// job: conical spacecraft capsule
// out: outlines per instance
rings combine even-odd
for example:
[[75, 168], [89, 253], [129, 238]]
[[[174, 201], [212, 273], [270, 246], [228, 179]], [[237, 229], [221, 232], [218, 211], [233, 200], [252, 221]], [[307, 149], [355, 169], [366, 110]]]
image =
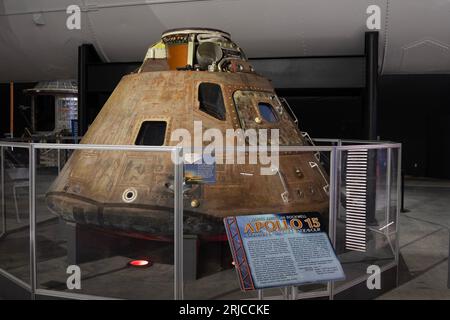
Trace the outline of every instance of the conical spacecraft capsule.
[[[278, 129], [279, 146], [300, 146], [310, 144], [300, 131], [287, 105], [277, 95], [269, 80], [255, 72], [242, 50], [226, 32], [212, 29], [195, 28], [171, 30], [162, 35], [161, 41], [150, 47], [142, 65], [135, 73], [124, 76], [82, 139], [81, 144], [174, 146], [181, 142], [171, 140], [175, 131], [182, 128], [195, 135], [195, 127], [200, 121], [204, 130], [213, 128], [225, 138], [227, 130], [252, 130], [257, 133], [263, 130]], [[85, 150], [75, 150], [46, 195], [49, 208], [64, 220], [127, 233], [140, 233], [152, 235], [170, 235], [173, 231], [173, 164], [170, 153]], [[326, 215], [328, 210], [328, 176], [313, 152], [280, 152], [278, 164], [271, 174], [261, 174], [261, 169], [267, 165], [246, 163], [230, 164], [216, 162], [215, 167], [215, 183], [190, 184], [197, 177], [187, 176], [184, 190], [184, 233], [206, 235], [223, 232], [222, 217], [234, 215], [311, 212], [316, 211]], [[268, 135], [268, 146], [272, 136]]]

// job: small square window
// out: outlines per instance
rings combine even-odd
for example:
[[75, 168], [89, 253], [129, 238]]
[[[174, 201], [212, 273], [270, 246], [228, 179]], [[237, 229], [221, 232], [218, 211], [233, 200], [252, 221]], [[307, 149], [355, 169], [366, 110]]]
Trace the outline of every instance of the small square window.
[[278, 121], [278, 118], [273, 107], [268, 103], [264, 103], [262, 102], [258, 104], [258, 108], [261, 115], [264, 120], [270, 123], [273, 123]]
[[136, 145], [153, 146], [163, 146], [165, 139], [165, 135], [167, 124], [165, 121], [146, 121], [142, 123], [142, 124], [135, 143]]
[[221, 88], [219, 85], [211, 83], [201, 83], [199, 87], [198, 94], [198, 98], [200, 105], [200, 110], [220, 120], [224, 120], [227, 118], [225, 117], [226, 111]]

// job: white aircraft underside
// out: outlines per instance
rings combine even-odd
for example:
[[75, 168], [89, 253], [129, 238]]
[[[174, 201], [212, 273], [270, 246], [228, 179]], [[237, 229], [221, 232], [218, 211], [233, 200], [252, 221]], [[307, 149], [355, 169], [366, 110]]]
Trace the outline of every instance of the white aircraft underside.
[[[380, 73], [385, 74], [429, 74], [450, 72], [450, 0], [240, 0], [0, 0], [0, 82], [15, 81], [29, 81], [76, 78], [78, 46], [83, 43], [92, 43], [105, 61], [116, 62], [142, 61], [149, 46], [160, 38], [161, 33], [168, 29], [183, 27], [207, 27], [226, 30], [240, 46], [245, 49], [248, 57], [286, 57], [360, 55], [364, 53], [364, 32], [369, 30], [366, 23], [370, 15], [366, 12], [369, 5], [377, 5], [380, 9]], [[69, 15], [66, 11], [69, 5], [77, 5], [81, 10], [81, 29], [69, 30], [66, 25]]]

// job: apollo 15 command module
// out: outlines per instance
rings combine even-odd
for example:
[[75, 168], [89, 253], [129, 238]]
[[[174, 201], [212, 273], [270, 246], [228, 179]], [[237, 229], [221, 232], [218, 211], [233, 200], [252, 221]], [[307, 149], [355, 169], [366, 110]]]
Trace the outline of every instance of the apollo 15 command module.
[[[259, 75], [249, 63], [243, 51], [231, 38], [230, 34], [215, 29], [191, 28], [172, 30], [163, 33], [161, 40], [150, 48], [141, 66], [136, 72], [123, 77], [82, 140], [81, 144], [118, 145], [173, 146], [179, 143], [171, 139], [173, 132], [182, 128], [194, 134], [195, 123], [201, 121], [204, 129], [215, 128], [224, 134], [227, 129], [246, 130], [279, 129], [279, 146], [302, 146], [311, 143], [300, 131], [288, 105], [277, 96], [269, 80]], [[68, 221], [124, 233], [163, 236], [173, 232], [174, 184], [174, 166], [170, 152], [75, 150], [46, 195], [47, 202], [51, 211]], [[328, 177], [316, 154], [309, 152], [279, 152], [279, 167], [271, 174], [262, 175], [260, 171], [262, 164], [241, 163], [237, 164], [215, 163], [215, 183], [201, 184], [190, 183], [190, 177], [185, 176], [184, 199], [184, 233], [202, 235], [223, 233], [222, 218], [226, 216], [274, 213], [320, 212], [326, 216], [328, 208]]]

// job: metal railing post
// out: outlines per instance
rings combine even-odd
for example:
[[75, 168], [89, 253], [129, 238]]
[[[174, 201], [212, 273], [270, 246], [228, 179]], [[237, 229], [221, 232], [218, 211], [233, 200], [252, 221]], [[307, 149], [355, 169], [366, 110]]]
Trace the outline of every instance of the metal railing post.
[[289, 292], [288, 294], [288, 289], [287, 287], [283, 287], [282, 290], [283, 301], [284, 300], [288, 300]]
[[297, 300], [297, 294], [298, 290], [296, 286], [291, 286], [291, 300]]
[[[336, 251], [336, 223], [338, 207], [338, 174], [339, 166], [338, 162], [340, 150], [339, 147], [334, 146], [331, 151], [330, 158], [330, 175], [329, 208], [329, 236], [332, 244]], [[329, 299], [332, 300], [334, 299], [334, 284], [333, 280], [328, 282]]]
[[[61, 149], [57, 149], [57, 164], [58, 174], [60, 173], [61, 169]], [[60, 137], [57, 137], [56, 139], [56, 143], [59, 144], [61, 144], [61, 140]]]
[[36, 168], [36, 161], [34, 144], [30, 144], [29, 151], [29, 211], [30, 251], [30, 279], [31, 295], [31, 299], [35, 300], [36, 284], [36, 236], [35, 238], [36, 232], [35, 230], [36, 226], [36, 219], [35, 200], [36, 192], [35, 188]]
[[391, 248], [394, 255], [395, 257], [396, 253], [396, 249], [394, 244], [393, 246], [390, 236], [389, 227], [391, 223], [389, 220], [390, 220], [391, 207], [391, 200], [392, 168], [392, 149], [388, 147], [387, 152], [387, 161], [386, 166], [387, 164], [386, 173], [386, 199], [385, 222], [385, 226], [383, 230], [383, 232]]
[[4, 157], [4, 147], [2, 146], [0, 147], [1, 165], [1, 173], [0, 171], [1, 177], [1, 200], [2, 228], [2, 233], [0, 234], [0, 238], [1, 238], [6, 235], [7, 231], [6, 213], [5, 192], [5, 183], [4, 178], [5, 174], [4, 165], [5, 160]]
[[258, 291], [257, 289], [257, 299], [259, 300], [263, 300], [264, 298], [263, 290], [259, 289]]
[[401, 196], [402, 190], [401, 182], [402, 178], [402, 148], [401, 146], [397, 149], [398, 154], [397, 159], [397, 196], [396, 215], [396, 219], [395, 226], [396, 224], [395, 233], [395, 238], [396, 236], [395, 245], [395, 259], [397, 267], [396, 278], [396, 284], [398, 287], [399, 283], [399, 224], [400, 212], [401, 208], [399, 204], [399, 200]]
[[401, 176], [401, 179], [399, 183], [401, 184], [401, 207], [400, 211], [403, 213], [409, 212], [409, 210], [405, 208], [404, 200], [405, 188], [405, 173], [402, 168], [400, 178]]
[[[448, 275], [447, 284], [447, 288], [450, 289], [450, 262], [448, 265]], [[449, 238], [449, 257], [450, 255], [450, 236]], [[398, 279], [398, 277], [396, 278]], [[398, 280], [396, 281], [398, 282]], [[396, 284], [398, 285], [398, 283]]]
[[174, 267], [175, 271], [174, 278], [174, 299], [181, 300], [184, 298], [183, 288], [184, 284], [183, 277], [183, 179], [183, 160], [180, 155], [181, 147], [179, 147], [175, 150], [176, 156], [172, 158], [176, 160], [174, 171], [174, 241]]
[[[389, 223], [390, 216], [391, 196], [391, 178], [392, 172], [391, 174], [391, 169], [392, 163], [391, 165], [392, 159], [392, 149], [388, 147], [387, 152], [387, 161], [386, 176], [387, 174], [386, 181], [386, 193], [387, 191], [386, 198], [386, 225], [390, 224]], [[389, 234], [389, 227], [386, 227], [386, 233]]]

